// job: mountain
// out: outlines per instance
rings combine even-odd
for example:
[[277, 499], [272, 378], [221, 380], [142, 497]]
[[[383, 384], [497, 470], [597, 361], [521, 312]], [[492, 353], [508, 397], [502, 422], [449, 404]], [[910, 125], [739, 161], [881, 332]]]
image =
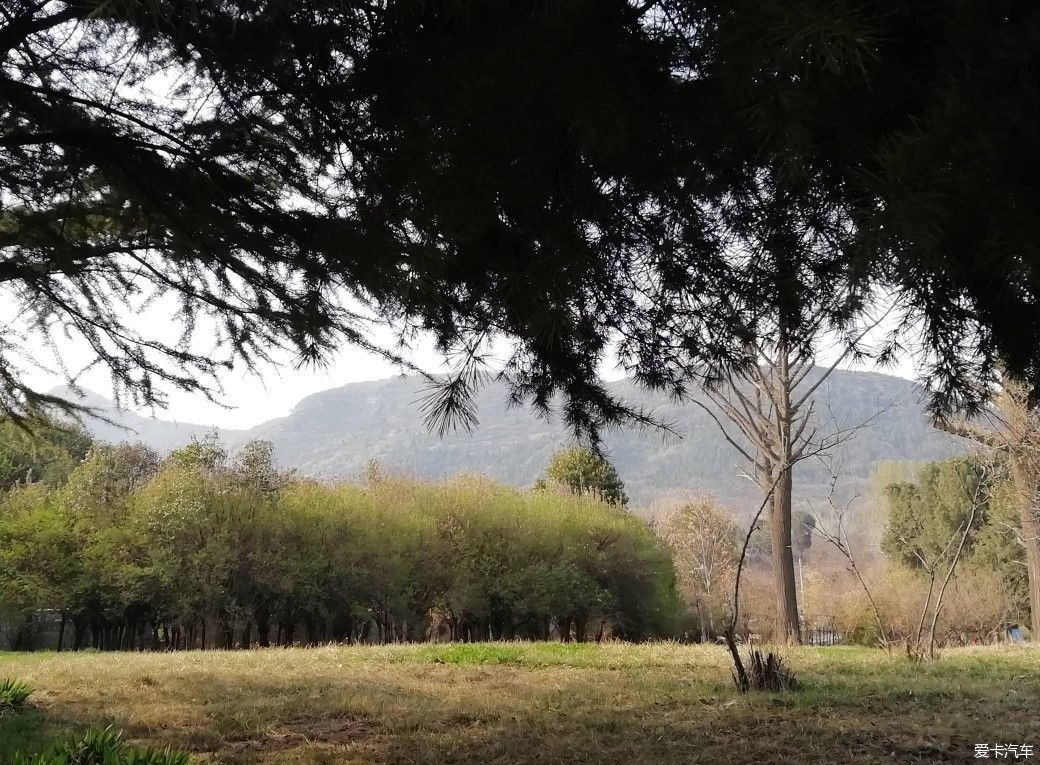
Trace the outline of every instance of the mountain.
[[62, 386], [49, 392], [94, 409], [102, 418], [86, 417], [84, 423], [91, 435], [97, 440], [113, 443], [128, 441], [142, 441], [162, 454], [191, 442], [193, 438], [202, 438], [211, 433], [216, 433], [226, 444], [245, 442], [243, 435], [246, 431], [223, 429], [196, 423], [186, 423], [143, 416], [128, 410], [117, 407], [114, 402], [90, 390], [84, 390], [81, 396], [68, 387]]
[[[505, 387], [491, 384], [477, 396], [479, 423], [472, 434], [454, 432], [440, 438], [425, 427], [419, 409], [424, 384], [416, 378], [403, 376], [374, 382], [352, 383], [303, 398], [288, 416], [268, 421], [246, 431], [216, 431], [232, 450], [255, 438], [272, 441], [279, 464], [313, 476], [351, 478], [358, 476], [370, 460], [411, 475], [435, 478], [462, 472], [483, 473], [517, 486], [531, 486], [555, 450], [571, 443], [566, 429], [523, 408], [508, 408]], [[672, 424], [681, 437], [654, 431], [615, 430], [605, 434], [605, 449], [619, 470], [634, 505], [644, 506], [707, 492], [742, 509], [754, 504], [757, 491], [742, 474], [744, 466], [707, 413], [693, 405], [675, 403], [663, 395], [646, 392], [627, 380], [609, 383], [610, 390], [630, 403], [651, 409], [657, 417]], [[844, 497], [865, 492], [872, 472], [879, 460], [920, 461], [940, 459], [964, 450], [957, 440], [930, 427], [924, 412], [922, 388], [904, 379], [876, 373], [837, 371], [818, 389], [817, 401], [821, 430], [870, 422], [834, 456]], [[113, 410], [110, 402], [92, 400], [155, 449], [167, 450], [215, 429], [204, 425], [167, 422]], [[796, 493], [801, 501], [826, 498], [832, 470], [818, 460], [809, 460], [796, 468]], [[96, 437], [106, 440], [132, 440], [128, 434], [92, 421], [87, 426]]]

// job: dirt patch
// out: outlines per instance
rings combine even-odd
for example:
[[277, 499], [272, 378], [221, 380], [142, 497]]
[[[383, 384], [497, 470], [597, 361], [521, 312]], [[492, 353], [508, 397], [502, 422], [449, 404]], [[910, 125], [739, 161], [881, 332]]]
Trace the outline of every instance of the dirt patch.
[[289, 722], [279, 728], [244, 739], [228, 741], [222, 749], [226, 752], [237, 754], [249, 752], [267, 752], [287, 750], [304, 744], [317, 743], [336, 745], [349, 744], [374, 732], [378, 726], [367, 720], [346, 716], [300, 719]]

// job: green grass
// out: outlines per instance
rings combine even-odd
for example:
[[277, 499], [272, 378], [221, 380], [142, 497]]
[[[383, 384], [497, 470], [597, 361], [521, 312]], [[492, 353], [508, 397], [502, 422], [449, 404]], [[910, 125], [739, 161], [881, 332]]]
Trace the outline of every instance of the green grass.
[[801, 685], [795, 693], [739, 695], [732, 688], [725, 649], [713, 646], [512, 643], [334, 648], [162, 654], [0, 654], [0, 676], [23, 680], [35, 689], [27, 710], [0, 719], [0, 762], [7, 762], [16, 750], [34, 751], [51, 738], [111, 724], [123, 730], [132, 744], [186, 749], [196, 762], [247, 763], [542, 763], [909, 762], [974, 762], [975, 743], [1033, 744], [1040, 753], [1040, 649], [955, 649], [934, 663], [914, 664], [899, 655], [858, 648], [799, 648], [784, 652]]

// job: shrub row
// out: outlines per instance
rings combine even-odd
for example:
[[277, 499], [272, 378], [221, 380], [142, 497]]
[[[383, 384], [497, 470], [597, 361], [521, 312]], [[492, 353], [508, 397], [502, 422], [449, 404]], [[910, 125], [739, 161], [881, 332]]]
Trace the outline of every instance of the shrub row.
[[269, 447], [255, 443], [231, 462], [215, 444], [202, 442], [160, 461], [144, 447], [96, 447], [62, 486], [20, 485], [7, 492], [0, 507], [0, 605], [11, 622], [29, 625], [50, 613], [59, 625], [55, 646], [112, 649], [229, 647], [338, 641], [470, 640], [555, 637], [580, 640], [607, 635], [636, 639], [671, 633], [679, 607], [671, 559], [645, 523], [623, 510], [589, 499], [545, 491], [521, 492], [475, 476], [434, 483], [383, 476], [375, 471], [360, 483], [330, 485], [279, 474], [271, 467]]

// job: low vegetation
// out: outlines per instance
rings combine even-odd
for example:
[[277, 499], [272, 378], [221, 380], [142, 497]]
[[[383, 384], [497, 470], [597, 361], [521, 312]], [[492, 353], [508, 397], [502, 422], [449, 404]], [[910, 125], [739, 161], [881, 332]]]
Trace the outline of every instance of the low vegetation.
[[21, 709], [32, 694], [32, 689], [25, 683], [7, 678], [5, 679], [0, 679], [0, 716]]
[[100, 730], [92, 730], [79, 737], [55, 745], [47, 751], [30, 755], [16, 754], [12, 765], [187, 765], [190, 761], [190, 754], [170, 749], [138, 748], [126, 746], [121, 732], [108, 727]]
[[114, 725], [131, 745], [187, 750], [195, 763], [335, 763], [368, 762], [449, 763], [607, 762], [704, 763], [733, 762], [970, 762], [977, 742], [1031, 744], [1040, 741], [1040, 652], [1026, 648], [952, 648], [936, 661], [913, 665], [897, 652], [855, 647], [785, 649], [785, 657], [800, 686], [785, 693], [739, 694], [729, 679], [729, 661], [723, 646], [662, 644], [486, 643], [158, 653], [0, 653], [0, 673], [28, 682], [37, 690], [32, 709], [0, 721], [0, 763], [22, 751], [29, 755], [89, 729]]

